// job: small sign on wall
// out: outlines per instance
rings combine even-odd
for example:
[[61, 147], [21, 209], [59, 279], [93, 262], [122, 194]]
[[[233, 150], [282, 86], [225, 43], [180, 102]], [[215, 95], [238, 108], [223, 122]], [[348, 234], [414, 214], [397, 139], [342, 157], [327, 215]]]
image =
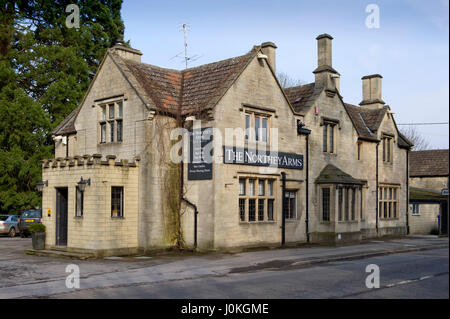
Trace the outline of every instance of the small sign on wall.
[[212, 175], [213, 131], [212, 127], [208, 127], [200, 129], [195, 129], [189, 133], [190, 135], [188, 173], [188, 180], [208, 180], [212, 179]]

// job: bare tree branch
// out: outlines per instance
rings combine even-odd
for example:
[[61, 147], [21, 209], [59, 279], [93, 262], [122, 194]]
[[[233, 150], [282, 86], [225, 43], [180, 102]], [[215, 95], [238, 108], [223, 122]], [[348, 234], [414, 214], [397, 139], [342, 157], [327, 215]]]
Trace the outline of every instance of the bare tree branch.
[[428, 139], [418, 132], [417, 128], [413, 126], [407, 126], [407, 127], [400, 129], [401, 133], [411, 142], [415, 145], [411, 148], [416, 151], [421, 150], [427, 150], [432, 149], [432, 145]]
[[306, 83], [303, 80], [299, 79], [295, 79], [289, 76], [287, 73], [283, 72], [278, 72], [277, 71], [276, 76], [282, 88], [287, 88], [301, 85]]

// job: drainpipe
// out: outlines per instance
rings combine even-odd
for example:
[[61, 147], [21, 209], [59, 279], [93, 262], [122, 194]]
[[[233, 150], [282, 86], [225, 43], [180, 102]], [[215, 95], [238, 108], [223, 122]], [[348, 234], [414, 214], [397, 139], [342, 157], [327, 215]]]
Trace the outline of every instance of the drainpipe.
[[407, 235], [411, 234], [410, 233], [409, 222], [409, 149], [410, 148], [406, 149], [406, 227]]
[[[182, 152], [183, 155], [181, 159], [181, 163], [180, 182], [180, 200], [184, 202], [189, 206], [194, 209], [194, 237], [193, 250], [196, 251], [197, 249], [197, 230], [198, 220], [197, 216], [198, 214], [198, 210], [197, 206], [184, 197], [183, 193], [184, 183], [184, 163], [183, 159], [184, 157], [184, 153]], [[184, 127], [185, 119], [184, 117], [181, 121], [181, 126], [182, 130]], [[184, 150], [184, 143], [182, 139], [182, 150]]]
[[309, 136], [311, 132], [312, 131], [306, 128], [305, 129], [305, 124], [299, 121], [297, 125], [297, 134], [300, 135], [305, 135], [306, 139], [306, 152], [305, 156], [306, 170], [305, 174], [306, 184], [305, 191], [306, 203], [305, 210], [306, 208], [305, 219], [305, 228], [307, 243], [311, 242], [310, 241], [309, 226]]
[[69, 157], [69, 135], [65, 135], [66, 139], [66, 158]]
[[379, 200], [378, 196], [379, 196], [378, 177], [378, 170], [379, 154], [378, 156], [379, 150], [379, 142], [377, 142], [376, 147], [376, 228], [377, 238], [378, 236], [378, 228], [379, 204]]
[[281, 225], [282, 231], [281, 245], [284, 249], [285, 245], [285, 220], [286, 214], [285, 210], [286, 206], [286, 197], [285, 199], [286, 193], [286, 174], [285, 172], [281, 172], [282, 180], [282, 227]]
[[305, 191], [306, 195], [306, 206], [305, 223], [305, 227], [307, 243], [311, 242], [310, 241], [309, 228], [309, 133], [307, 134], [306, 135], [306, 183]]

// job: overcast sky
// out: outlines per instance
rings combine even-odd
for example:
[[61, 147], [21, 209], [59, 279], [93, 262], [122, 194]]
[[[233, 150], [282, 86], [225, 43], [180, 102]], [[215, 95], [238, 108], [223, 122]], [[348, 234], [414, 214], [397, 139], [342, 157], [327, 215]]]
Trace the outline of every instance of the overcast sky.
[[[341, 93], [347, 103], [358, 104], [362, 100], [361, 76], [377, 73], [383, 75], [383, 99], [395, 111], [396, 123], [449, 122], [449, 0], [400, 0], [368, 1], [350, 0], [308, 1], [292, 0], [268, 1], [264, 0], [182, 1], [154, 0], [150, 1], [124, 0], [122, 14], [125, 25], [125, 39], [130, 41], [131, 46], [143, 52], [143, 62], [169, 68], [184, 69], [184, 61], [180, 58], [172, 58], [184, 50], [182, 24], [187, 23], [190, 27], [188, 34], [188, 55], [199, 57], [190, 67], [221, 60], [247, 53], [256, 44], [272, 40], [277, 46], [277, 70], [308, 83], [314, 80], [312, 72], [317, 65], [316, 35], [327, 33], [333, 36], [333, 66], [341, 75]], [[448, 125], [417, 126], [419, 131], [428, 138], [434, 148], [449, 148]], [[379, 28], [366, 27], [367, 4], [378, 4], [380, 12]]]

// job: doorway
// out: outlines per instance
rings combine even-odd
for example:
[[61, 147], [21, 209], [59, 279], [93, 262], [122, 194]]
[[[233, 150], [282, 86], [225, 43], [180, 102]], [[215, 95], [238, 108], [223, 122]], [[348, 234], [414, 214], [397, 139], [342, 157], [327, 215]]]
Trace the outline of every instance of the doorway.
[[67, 246], [68, 221], [68, 188], [57, 188], [56, 191], [56, 246]]

